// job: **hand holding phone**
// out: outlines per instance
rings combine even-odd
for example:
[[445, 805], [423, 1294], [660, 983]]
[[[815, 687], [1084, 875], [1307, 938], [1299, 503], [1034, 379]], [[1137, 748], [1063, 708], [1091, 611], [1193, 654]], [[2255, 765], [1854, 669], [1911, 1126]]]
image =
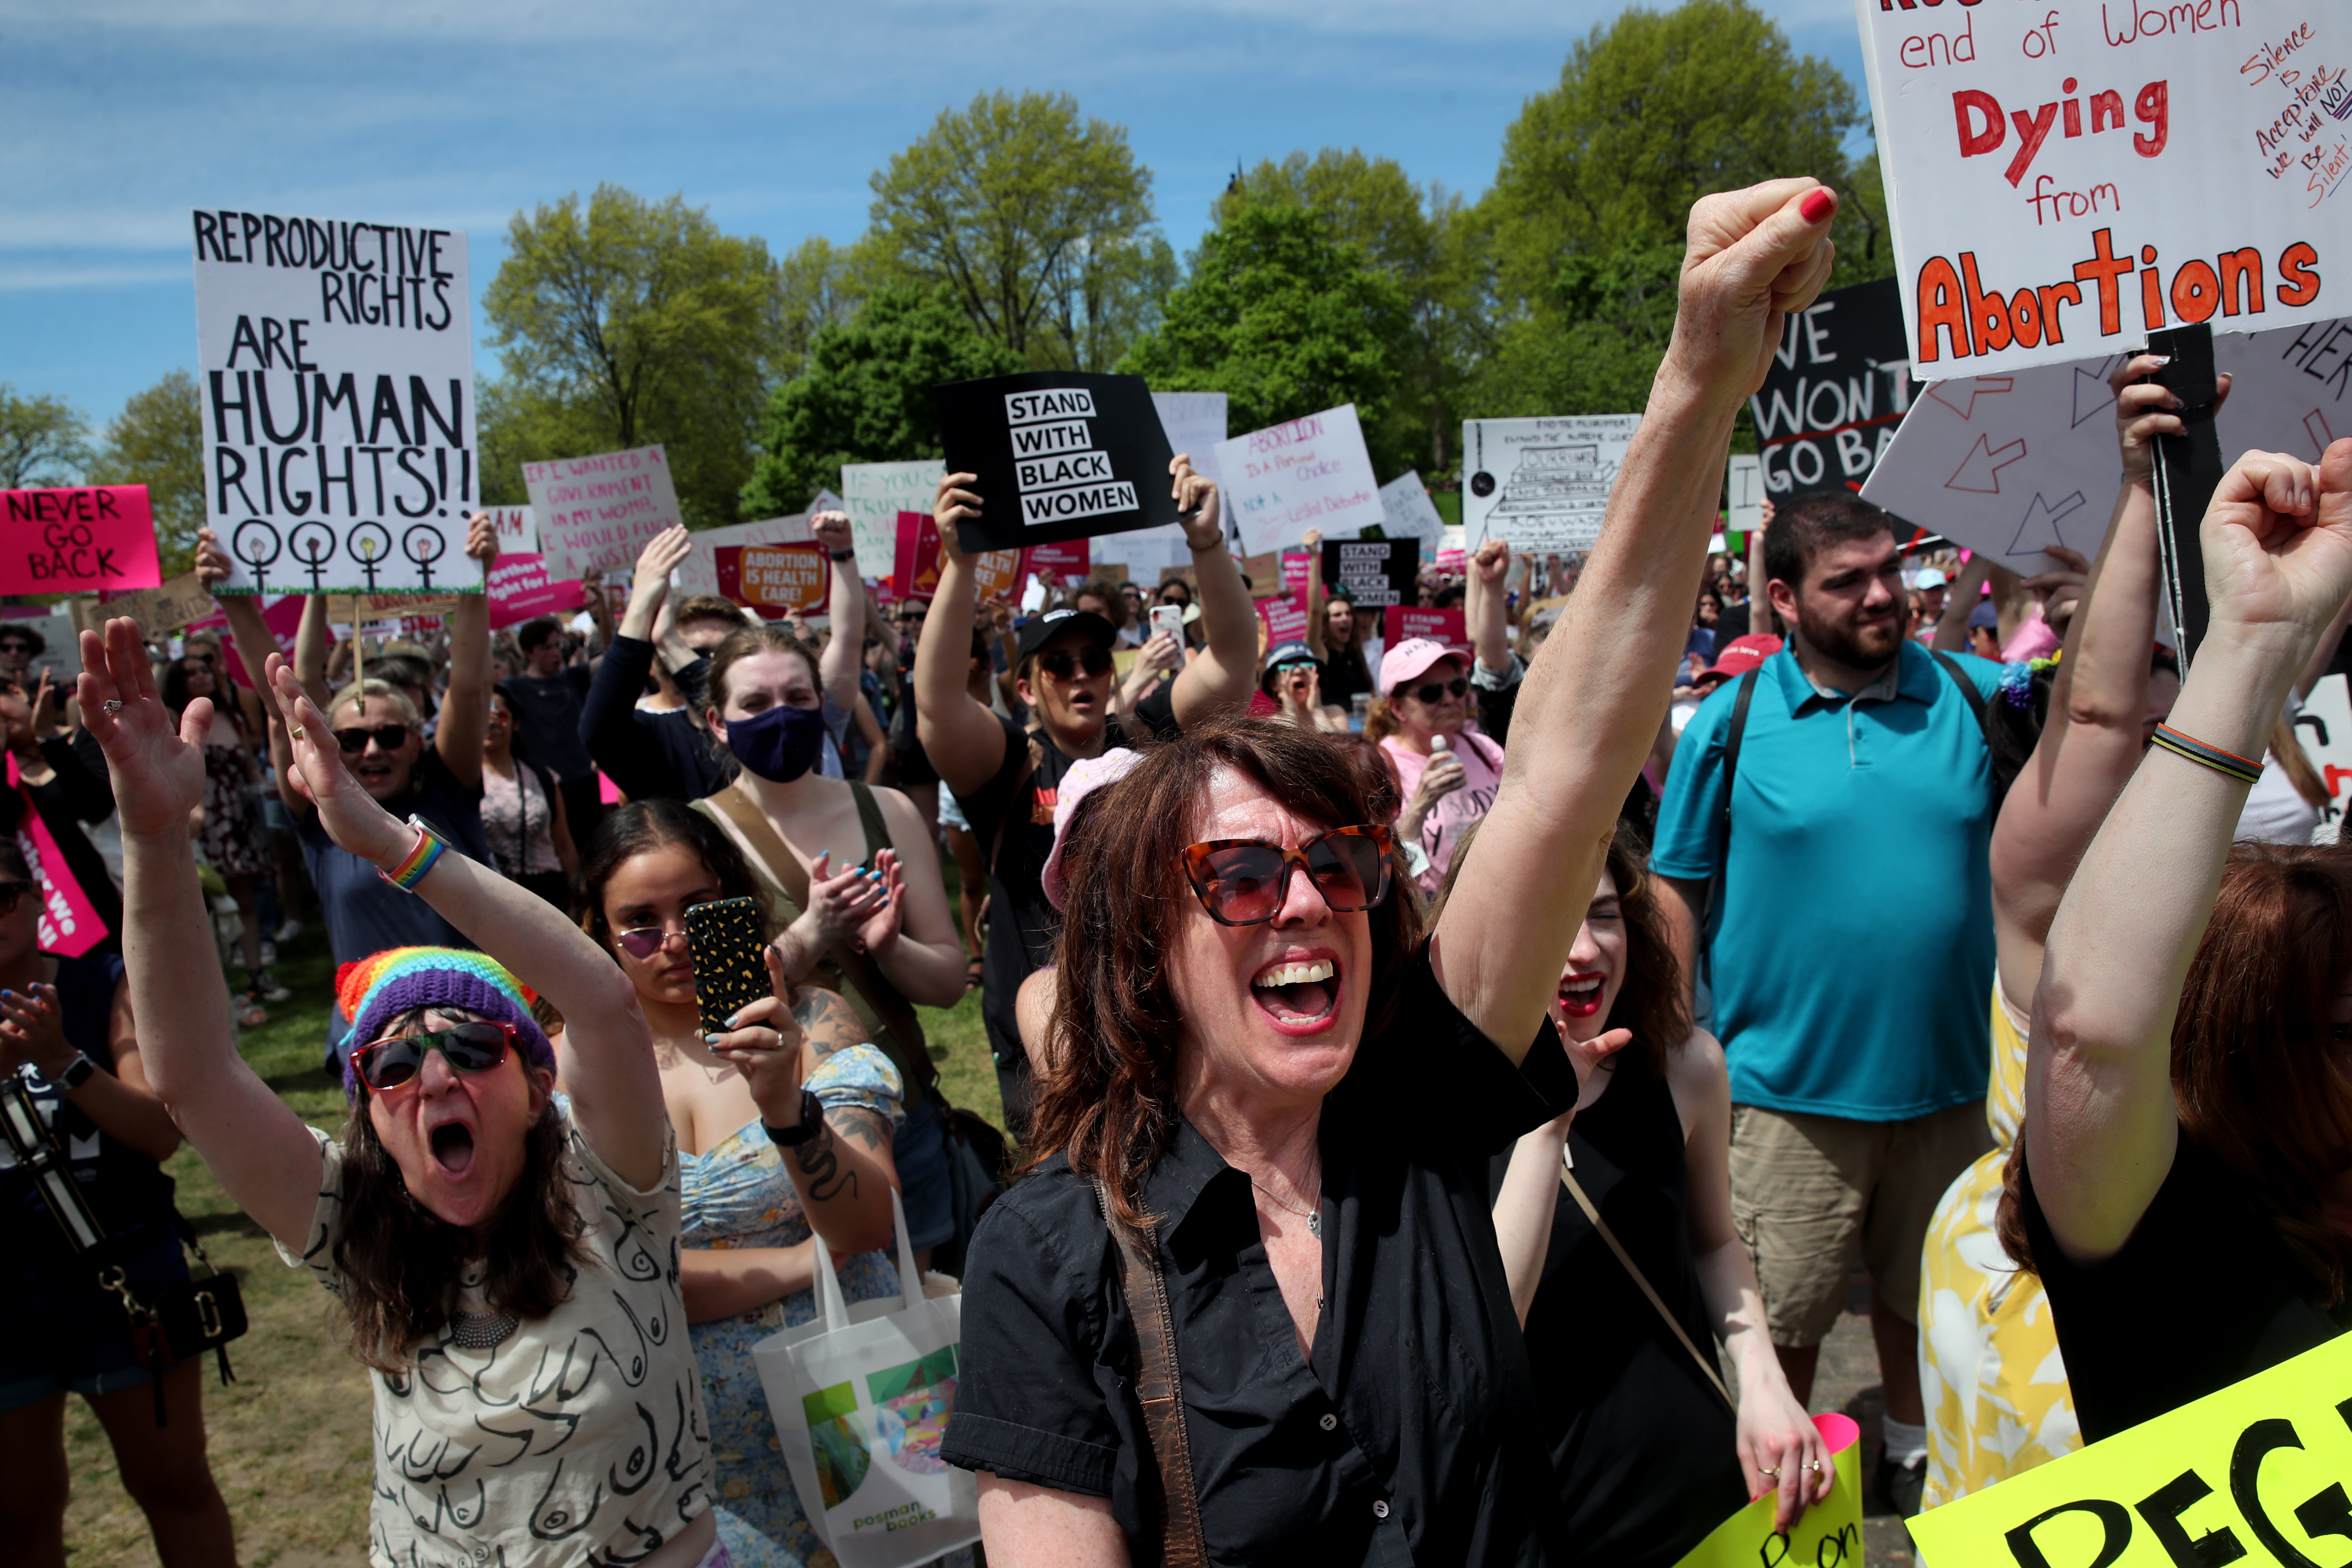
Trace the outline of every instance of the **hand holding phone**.
[[1150, 620], [1154, 635], [1163, 634], [1169, 636], [1180, 648], [1184, 645], [1183, 608], [1174, 605], [1154, 605], [1150, 612]]
[[746, 1006], [774, 994], [764, 956], [765, 949], [757, 903], [750, 897], [740, 897], [692, 906], [683, 914], [694, 974], [700, 1025], [706, 1033], [723, 1033], [733, 1026], [730, 1020]]

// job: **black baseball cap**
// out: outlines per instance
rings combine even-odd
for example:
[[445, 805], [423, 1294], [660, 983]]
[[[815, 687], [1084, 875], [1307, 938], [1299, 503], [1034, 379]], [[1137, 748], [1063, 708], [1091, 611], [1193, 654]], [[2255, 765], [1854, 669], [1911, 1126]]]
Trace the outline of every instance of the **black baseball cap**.
[[1067, 608], [1057, 608], [1029, 618], [1021, 629], [1017, 644], [1017, 659], [1024, 662], [1053, 637], [1064, 632], [1077, 631], [1103, 647], [1114, 647], [1118, 634], [1109, 621], [1098, 614]]

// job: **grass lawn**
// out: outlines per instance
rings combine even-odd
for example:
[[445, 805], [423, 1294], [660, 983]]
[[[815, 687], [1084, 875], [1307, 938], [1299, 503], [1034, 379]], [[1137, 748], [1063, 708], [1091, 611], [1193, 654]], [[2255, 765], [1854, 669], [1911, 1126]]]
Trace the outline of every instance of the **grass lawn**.
[[[283, 1267], [264, 1233], [235, 1208], [193, 1151], [184, 1147], [166, 1167], [178, 1182], [178, 1202], [215, 1264], [240, 1278], [251, 1330], [229, 1350], [237, 1382], [223, 1388], [207, 1365], [205, 1398], [212, 1465], [236, 1525], [239, 1560], [249, 1568], [298, 1568], [364, 1560], [371, 1477], [369, 1380], [340, 1348], [330, 1299], [301, 1271]], [[245, 1058], [305, 1121], [332, 1131], [346, 1111], [342, 1090], [320, 1067], [333, 974], [321, 928], [315, 924], [282, 952], [277, 973], [296, 995], [242, 1041]], [[157, 1563], [142, 1515], [122, 1492], [104, 1432], [79, 1400], [68, 1399], [66, 1440], [74, 1489], [67, 1521], [68, 1556], [79, 1568]], [[948, 1099], [1002, 1124], [1001, 1102], [974, 991], [952, 1010], [919, 1009]]]

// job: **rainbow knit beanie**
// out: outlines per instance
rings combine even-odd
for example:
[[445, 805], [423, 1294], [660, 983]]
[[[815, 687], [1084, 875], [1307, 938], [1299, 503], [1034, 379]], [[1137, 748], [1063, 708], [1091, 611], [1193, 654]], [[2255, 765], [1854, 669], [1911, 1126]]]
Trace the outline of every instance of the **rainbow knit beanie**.
[[[433, 946], [410, 946], [385, 950], [339, 968], [336, 996], [343, 1013], [353, 1021], [349, 1041], [356, 1047], [378, 1039], [392, 1019], [423, 1007], [453, 1007], [516, 1026], [519, 1043], [532, 1066], [551, 1070], [556, 1067], [551, 1043], [530, 1010], [535, 995], [504, 967], [479, 952]], [[343, 1074], [347, 1096], [357, 1099], [357, 1080], [347, 1056]]]

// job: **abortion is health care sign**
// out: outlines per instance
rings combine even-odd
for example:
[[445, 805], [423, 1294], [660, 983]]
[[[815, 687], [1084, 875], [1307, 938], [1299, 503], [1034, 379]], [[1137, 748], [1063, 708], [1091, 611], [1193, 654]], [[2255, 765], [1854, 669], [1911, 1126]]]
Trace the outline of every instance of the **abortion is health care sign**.
[[478, 592], [482, 573], [462, 552], [479, 487], [465, 235], [459, 231], [209, 210], [194, 213], [194, 258], [207, 521], [232, 557], [224, 592]]
[[1166, 525], [1178, 517], [1168, 478], [1172, 455], [1148, 387], [1141, 377], [1072, 372], [1030, 372], [936, 386], [934, 392], [949, 471], [973, 473], [983, 507], [981, 518], [959, 522], [960, 547], [973, 553]]
[[2216, 331], [2251, 331], [2345, 312], [2347, 283], [2325, 284], [2352, 258], [2352, 28], [2342, 7], [2306, 0], [2034, 0], [2030, 5], [1918, 5], [1916, 0], [1856, 0], [1915, 373], [1922, 382], [2101, 356], [2143, 342], [2149, 330], [2206, 321]]

